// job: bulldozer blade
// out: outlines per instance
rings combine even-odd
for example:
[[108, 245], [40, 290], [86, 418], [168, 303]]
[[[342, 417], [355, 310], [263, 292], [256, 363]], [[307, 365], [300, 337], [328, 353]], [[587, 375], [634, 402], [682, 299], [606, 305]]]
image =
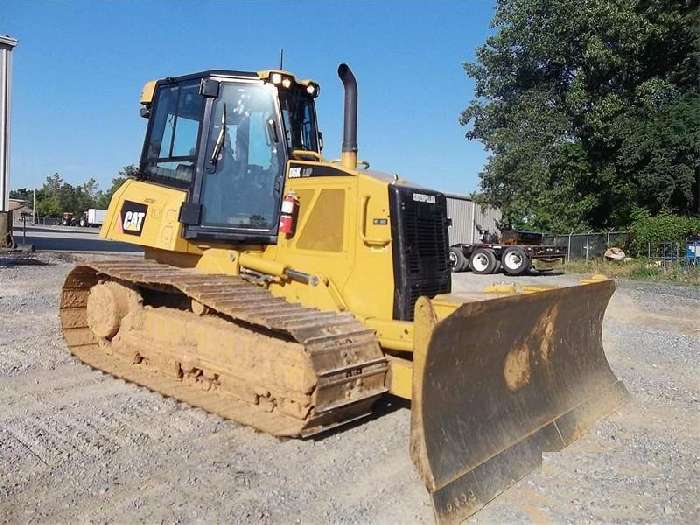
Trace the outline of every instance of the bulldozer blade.
[[411, 440], [411, 456], [433, 498], [436, 520], [440, 523], [458, 523], [476, 512], [503, 491], [541, 464], [542, 452], [559, 450], [576, 440], [592, 423], [614, 410], [629, 394], [610, 369], [602, 347], [602, 324], [604, 313], [615, 286], [610, 279], [577, 286], [487, 298], [486, 294], [472, 301], [461, 304], [450, 303], [450, 298], [432, 300], [422, 297], [416, 304]]

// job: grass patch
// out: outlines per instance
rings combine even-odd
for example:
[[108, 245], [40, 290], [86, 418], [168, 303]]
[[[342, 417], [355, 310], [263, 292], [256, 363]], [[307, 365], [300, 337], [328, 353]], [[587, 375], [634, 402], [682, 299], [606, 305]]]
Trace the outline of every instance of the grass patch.
[[676, 264], [665, 266], [661, 266], [645, 258], [638, 258], [620, 262], [610, 261], [602, 259], [582, 260], [570, 260], [564, 267], [567, 273], [601, 273], [617, 279], [624, 279], [671, 282], [696, 286], [700, 286], [700, 267], [694, 266], [684, 266]]

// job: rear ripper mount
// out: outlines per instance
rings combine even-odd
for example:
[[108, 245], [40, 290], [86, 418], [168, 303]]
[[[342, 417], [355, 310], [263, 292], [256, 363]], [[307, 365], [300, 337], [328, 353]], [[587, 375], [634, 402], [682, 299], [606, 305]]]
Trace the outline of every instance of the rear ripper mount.
[[388, 365], [373, 331], [366, 328], [351, 314], [321, 311], [289, 303], [236, 276], [204, 274], [151, 261], [116, 260], [84, 264], [75, 268], [66, 279], [61, 297], [60, 316], [65, 339], [72, 353], [88, 365], [221, 416], [278, 436], [308, 436], [369, 414], [374, 401], [387, 390], [385, 384]]

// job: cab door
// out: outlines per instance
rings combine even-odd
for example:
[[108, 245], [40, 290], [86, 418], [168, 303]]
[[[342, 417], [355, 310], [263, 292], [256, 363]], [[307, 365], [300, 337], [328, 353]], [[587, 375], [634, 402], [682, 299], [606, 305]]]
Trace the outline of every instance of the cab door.
[[272, 244], [276, 243], [284, 168], [285, 151], [278, 117], [279, 113], [274, 87], [257, 80], [236, 79], [220, 82], [217, 97], [210, 100], [206, 118], [203, 124], [205, 138], [201, 146], [200, 163], [189, 205], [194, 212], [186, 224], [185, 237], [192, 239], [210, 239], [255, 244]]

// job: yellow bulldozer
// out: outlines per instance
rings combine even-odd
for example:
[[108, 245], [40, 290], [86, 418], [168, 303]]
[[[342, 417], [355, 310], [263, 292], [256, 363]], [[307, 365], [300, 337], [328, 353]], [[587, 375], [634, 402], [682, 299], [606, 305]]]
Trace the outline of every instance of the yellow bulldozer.
[[93, 367], [273, 435], [305, 438], [369, 415], [378, 398], [390, 394], [411, 401], [411, 456], [433, 498], [437, 522], [452, 523], [471, 515], [541, 462], [541, 452], [564, 448], [596, 420], [615, 408], [627, 392], [611, 371], [602, 349], [602, 320], [615, 283], [597, 278], [573, 287], [498, 289], [456, 297], [451, 294], [445, 196], [370, 169], [357, 155], [357, 82], [349, 67], [341, 63], [337, 72], [344, 86], [344, 128], [341, 160], [325, 160], [314, 108], [320, 85], [282, 70], [252, 71], [213, 70], [146, 83], [141, 96], [141, 115], [149, 120], [137, 178], [127, 180], [114, 194], [100, 236], [144, 247], [145, 257], [98, 261], [77, 265], [66, 278], [60, 303], [63, 334], [72, 354]]

